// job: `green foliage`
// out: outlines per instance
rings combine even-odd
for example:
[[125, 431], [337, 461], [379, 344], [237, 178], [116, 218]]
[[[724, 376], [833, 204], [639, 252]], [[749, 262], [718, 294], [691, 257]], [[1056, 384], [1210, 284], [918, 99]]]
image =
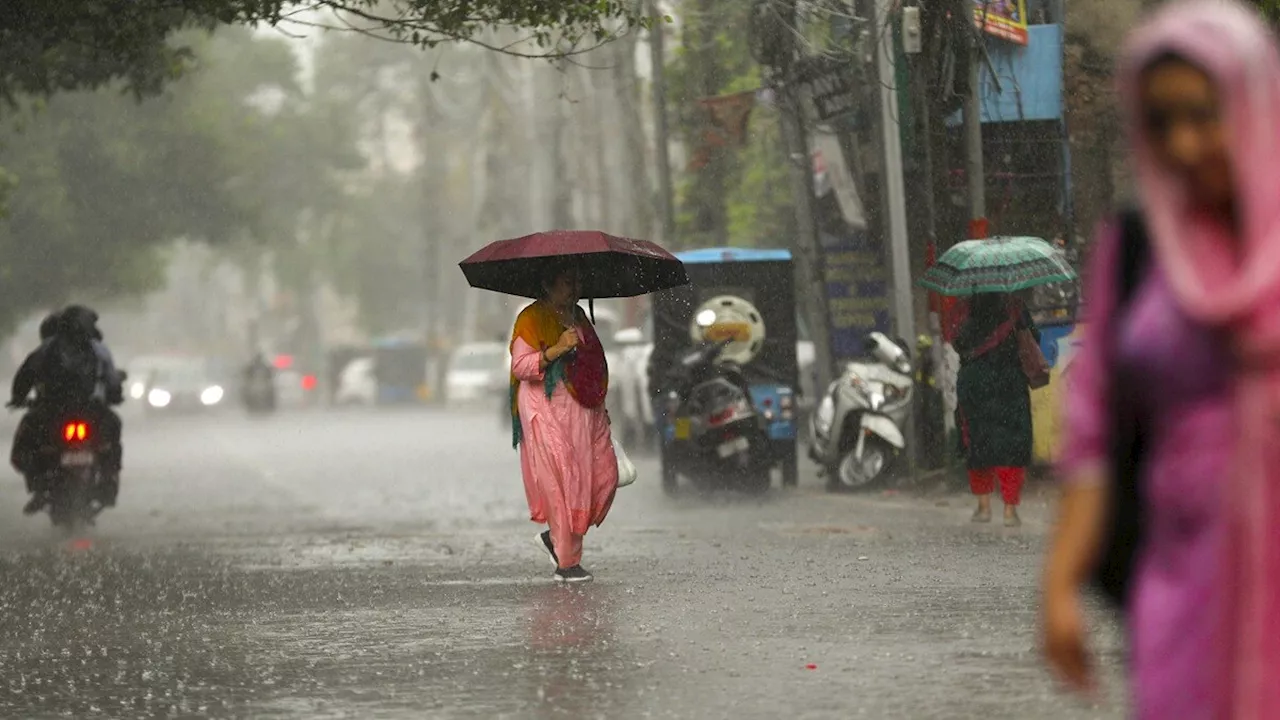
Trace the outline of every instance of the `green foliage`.
[[1258, 7], [1259, 11], [1273, 24], [1280, 24], [1280, 0], [1253, 0], [1254, 4]]
[[264, 199], [272, 196], [292, 200], [322, 185], [323, 174], [308, 167], [308, 182], [284, 186], [281, 153], [297, 151], [297, 117], [286, 102], [275, 115], [256, 109], [252, 101], [270, 92], [287, 95], [296, 84], [296, 66], [291, 52], [282, 41], [253, 38], [247, 29], [227, 29], [212, 39], [204, 34], [182, 38], [201, 53], [190, 74], [157, 96], [140, 103], [109, 86], [100, 90], [61, 93], [44, 102], [25, 102], [0, 131], [0, 164], [14, 181], [6, 219], [0, 223], [0, 329], [8, 329], [26, 313], [69, 299], [135, 293], [155, 287], [163, 275], [158, 251], [176, 238], [221, 243], [247, 235], [279, 231], [286, 224]]
[[647, 23], [634, 3], [609, 0], [302, 0], [79, 0], [6, 0], [0, 31], [0, 97], [14, 106], [21, 95], [97, 88], [121, 79], [137, 94], [154, 94], [191, 64], [193, 48], [173, 41], [174, 33], [191, 28], [211, 29], [227, 24], [326, 25], [426, 47], [444, 41], [472, 41], [489, 28], [519, 27], [548, 54], [559, 54], [583, 40], [604, 40], [622, 29]]
[[[771, 247], [786, 246], [791, 220], [791, 197], [776, 109], [759, 104], [752, 113], [746, 146], [721, 148], [712, 151], [710, 164], [700, 170], [690, 170], [679, 180], [677, 221], [682, 246], [691, 247], [714, 245], [724, 242], [737, 246]], [[751, 3], [723, 0], [686, 0], [683, 14], [685, 39], [667, 73], [675, 118], [673, 125], [692, 153], [700, 145], [707, 117], [696, 101], [700, 98], [760, 89], [760, 68], [751, 56], [744, 33]]]

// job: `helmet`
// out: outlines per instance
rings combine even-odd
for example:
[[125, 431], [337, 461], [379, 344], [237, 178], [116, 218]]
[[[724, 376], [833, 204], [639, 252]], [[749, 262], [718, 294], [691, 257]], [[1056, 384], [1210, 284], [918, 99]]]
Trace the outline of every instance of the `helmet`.
[[86, 335], [100, 340], [102, 336], [96, 325], [99, 317], [96, 311], [82, 305], [70, 305], [60, 313], [62, 329], [70, 334], [77, 335]]
[[56, 335], [60, 328], [61, 317], [59, 312], [53, 312], [46, 316], [39, 325], [39, 335], [42, 342], [50, 339]]

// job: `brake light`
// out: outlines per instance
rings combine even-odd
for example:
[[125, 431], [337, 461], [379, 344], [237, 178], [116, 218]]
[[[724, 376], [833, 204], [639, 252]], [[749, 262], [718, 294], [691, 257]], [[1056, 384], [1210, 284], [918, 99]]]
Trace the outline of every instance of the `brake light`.
[[89, 429], [87, 424], [82, 422], [73, 422], [65, 424], [63, 432], [64, 439], [69, 442], [83, 441], [87, 439], [89, 434]]
[[306, 375], [301, 379], [302, 388], [307, 391], [315, 390], [318, 381], [315, 375]]

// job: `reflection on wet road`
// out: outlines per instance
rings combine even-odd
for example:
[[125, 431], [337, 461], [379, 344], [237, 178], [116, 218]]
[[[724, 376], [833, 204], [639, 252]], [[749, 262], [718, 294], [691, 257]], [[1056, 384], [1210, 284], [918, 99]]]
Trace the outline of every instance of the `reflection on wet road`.
[[[948, 505], [907, 497], [828, 497], [815, 482], [762, 498], [663, 498], [651, 463], [641, 462], [642, 481], [623, 491], [608, 523], [588, 537], [585, 561], [599, 579], [585, 588], [551, 586], [548, 563], [531, 544], [515, 454], [493, 417], [405, 412], [281, 416], [256, 423], [230, 416], [130, 423], [126, 475], [120, 507], [104, 515], [90, 542], [78, 545], [56, 540], [43, 517], [21, 518], [21, 483], [7, 477], [0, 490], [0, 712], [0, 717], [512, 718], [848, 718], [1122, 718], [1122, 706], [1088, 707], [1054, 694], [1035, 653], [1035, 570], [1042, 548], [1043, 520], [1032, 507], [1022, 530], [970, 526], [960, 499]], [[1099, 638], [1114, 671], [1116, 642], [1112, 631]]]

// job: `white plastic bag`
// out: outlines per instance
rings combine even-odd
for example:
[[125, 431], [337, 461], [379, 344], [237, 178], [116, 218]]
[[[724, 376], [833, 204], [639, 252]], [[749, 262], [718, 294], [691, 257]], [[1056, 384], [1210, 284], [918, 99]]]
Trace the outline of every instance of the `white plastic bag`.
[[611, 438], [617, 460], [618, 470], [618, 487], [624, 487], [634, 483], [637, 478], [637, 471], [634, 465], [629, 459], [622, 446], [616, 438]]

